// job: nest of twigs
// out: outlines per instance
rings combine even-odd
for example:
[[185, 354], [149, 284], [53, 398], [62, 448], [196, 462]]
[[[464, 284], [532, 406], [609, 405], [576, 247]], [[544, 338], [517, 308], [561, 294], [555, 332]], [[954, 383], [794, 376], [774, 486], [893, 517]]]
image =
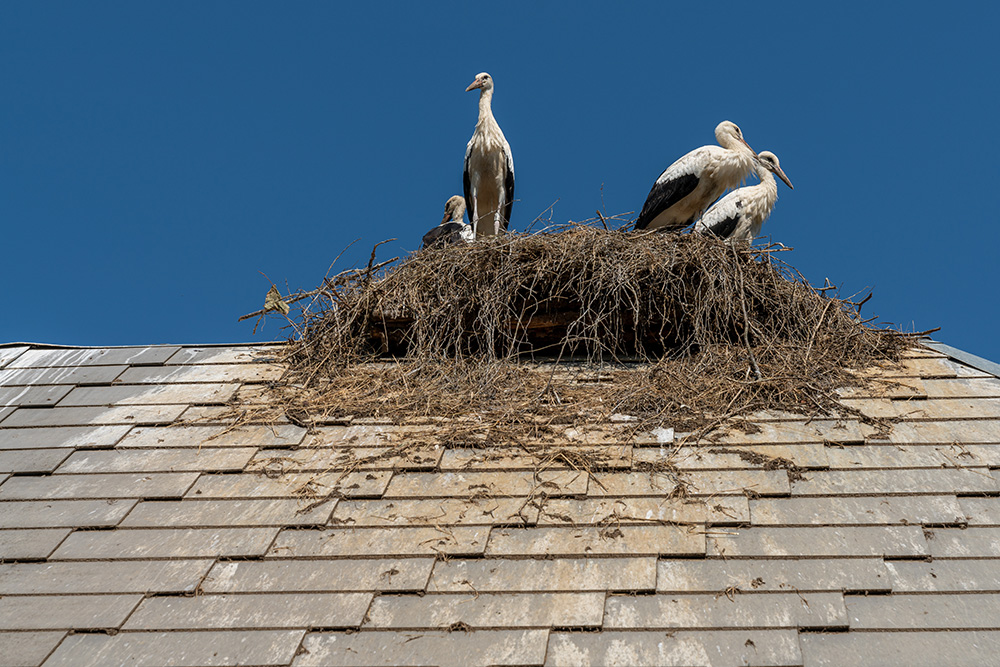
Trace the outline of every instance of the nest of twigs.
[[813, 413], [836, 409], [835, 389], [863, 381], [852, 371], [897, 359], [909, 339], [895, 331], [873, 327], [860, 316], [860, 302], [837, 298], [828, 287], [816, 289], [780, 257], [785, 247], [729, 246], [717, 239], [691, 234], [624, 233], [588, 226], [531, 234], [511, 234], [470, 244], [422, 250], [398, 261], [329, 277], [319, 289], [293, 296], [308, 296], [291, 343], [292, 377], [284, 399], [300, 413], [327, 418], [338, 414], [404, 420], [419, 417], [467, 417], [488, 421], [602, 421], [617, 413], [694, 427], [725, 416], [775, 408]]

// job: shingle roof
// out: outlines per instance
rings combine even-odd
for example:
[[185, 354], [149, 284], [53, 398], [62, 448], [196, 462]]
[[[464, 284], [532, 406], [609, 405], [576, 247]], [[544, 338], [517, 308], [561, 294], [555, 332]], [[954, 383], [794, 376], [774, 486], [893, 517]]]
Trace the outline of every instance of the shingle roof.
[[[0, 349], [0, 665], [97, 665], [648, 664], [718, 665], [987, 664], [1000, 652], [1000, 493], [993, 469], [1000, 466], [1000, 379], [931, 350], [914, 351], [884, 392], [847, 392], [843, 402], [867, 415], [892, 419], [891, 428], [854, 418], [812, 420], [782, 413], [755, 415], [756, 427], [729, 430], [708, 444], [681, 448], [670, 429], [632, 437], [618, 424], [564, 431], [515, 446], [446, 446], [432, 441], [433, 426], [345, 422], [306, 429], [290, 423], [232, 428], [222, 419], [230, 400], [255, 401], [255, 389], [282, 376], [273, 346], [60, 349], [18, 344]], [[593, 467], [581, 467], [573, 453], [586, 453]]]

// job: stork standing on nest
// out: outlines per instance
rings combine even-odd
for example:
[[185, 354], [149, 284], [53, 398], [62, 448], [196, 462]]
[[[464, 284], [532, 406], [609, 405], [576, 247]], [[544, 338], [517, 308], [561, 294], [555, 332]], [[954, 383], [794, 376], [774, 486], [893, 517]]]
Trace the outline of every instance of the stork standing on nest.
[[444, 216], [440, 224], [425, 234], [422, 239], [422, 249], [428, 247], [470, 242], [475, 239], [471, 226], [465, 223], [463, 219], [466, 208], [465, 200], [462, 196], [454, 195], [446, 203]]
[[740, 128], [730, 121], [723, 121], [714, 130], [719, 146], [708, 145], [694, 150], [681, 157], [665, 170], [655, 182], [635, 223], [635, 230], [652, 229], [666, 231], [682, 229], [696, 220], [725, 190], [735, 187], [744, 181], [754, 170], [757, 155], [744, 139]]
[[776, 174], [789, 188], [793, 189], [792, 184], [781, 168], [777, 156], [768, 151], [761, 151], [755, 170], [760, 180], [759, 184], [740, 188], [731, 192], [711, 207], [695, 225], [695, 231], [704, 234], [712, 234], [724, 239], [730, 244], [740, 241], [752, 242], [759, 234], [763, 224], [769, 216], [778, 197], [776, 181], [772, 174]]
[[514, 187], [514, 169], [511, 149], [493, 115], [491, 108], [494, 85], [491, 76], [485, 72], [477, 75], [465, 91], [480, 90], [478, 121], [474, 133], [467, 146], [464, 163], [464, 191], [470, 223], [477, 238], [499, 234], [508, 228], [513, 203]]

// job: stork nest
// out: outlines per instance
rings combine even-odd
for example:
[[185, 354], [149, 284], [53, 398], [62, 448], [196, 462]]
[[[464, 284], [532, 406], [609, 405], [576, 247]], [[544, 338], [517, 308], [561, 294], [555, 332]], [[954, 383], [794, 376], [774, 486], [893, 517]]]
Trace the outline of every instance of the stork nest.
[[327, 278], [319, 289], [292, 295], [286, 300], [307, 303], [291, 321], [297, 331], [290, 344], [291, 374], [278, 403], [311, 424], [349, 415], [401, 421], [439, 416], [466, 417], [478, 423], [601, 422], [624, 413], [642, 422], [670, 423], [681, 429], [698, 429], [730, 416], [769, 409], [828, 414], [842, 410], [834, 390], [868, 381], [857, 370], [896, 360], [913, 339], [893, 330], [872, 327], [860, 317], [860, 302], [835, 297], [830, 286], [816, 289], [780, 257], [786, 247], [730, 246], [714, 238], [692, 234], [629, 233], [576, 225], [532, 234], [510, 234], [463, 245], [426, 249], [400, 259]]

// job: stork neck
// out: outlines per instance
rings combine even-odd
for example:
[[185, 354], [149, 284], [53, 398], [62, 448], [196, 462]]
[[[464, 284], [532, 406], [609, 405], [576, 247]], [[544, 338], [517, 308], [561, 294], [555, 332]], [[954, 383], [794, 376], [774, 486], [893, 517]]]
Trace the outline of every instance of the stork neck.
[[778, 196], [776, 181], [772, 173], [763, 167], [757, 166], [756, 171], [761, 182], [756, 186], [761, 194], [761, 199], [765, 202], [768, 212], [775, 202]]
[[493, 119], [491, 104], [493, 93], [492, 89], [485, 89], [480, 91], [479, 106], [479, 122], [480, 124], [489, 119]]

